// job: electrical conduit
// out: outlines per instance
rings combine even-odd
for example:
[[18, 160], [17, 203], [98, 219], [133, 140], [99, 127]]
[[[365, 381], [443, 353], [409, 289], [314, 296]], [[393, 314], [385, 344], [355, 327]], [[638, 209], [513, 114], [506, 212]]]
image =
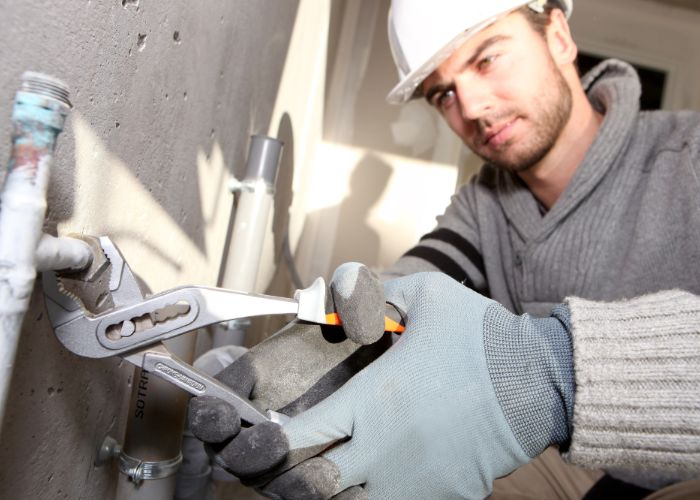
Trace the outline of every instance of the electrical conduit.
[[[238, 199], [228, 253], [225, 258], [224, 271], [221, 283], [221, 287], [244, 292], [254, 292], [266, 230], [274, 200], [275, 186], [283, 143], [269, 136], [255, 135], [251, 137], [246, 167], [246, 173], [243, 182], [233, 179], [230, 184], [230, 190], [238, 195]], [[242, 345], [247, 321], [242, 320], [233, 321], [214, 330], [213, 347], [235, 344]]]

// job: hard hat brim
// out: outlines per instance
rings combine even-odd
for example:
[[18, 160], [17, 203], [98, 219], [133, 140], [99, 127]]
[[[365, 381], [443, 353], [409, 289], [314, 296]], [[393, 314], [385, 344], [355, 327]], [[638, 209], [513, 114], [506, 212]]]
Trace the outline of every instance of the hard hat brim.
[[429, 59], [425, 63], [409, 73], [389, 93], [385, 99], [391, 104], [402, 104], [416, 97], [420, 97], [419, 87], [426, 78], [456, 50], [479, 32], [515, 10], [516, 9], [512, 9], [492, 17], [460, 33]]

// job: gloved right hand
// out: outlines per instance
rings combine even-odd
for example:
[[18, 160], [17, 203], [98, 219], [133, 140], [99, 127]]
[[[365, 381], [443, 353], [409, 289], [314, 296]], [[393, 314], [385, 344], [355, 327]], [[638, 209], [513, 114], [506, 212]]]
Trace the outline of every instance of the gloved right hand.
[[[216, 378], [230, 387], [240, 395], [249, 399], [262, 410], [273, 410], [293, 416], [311, 407], [339, 388], [355, 374], [374, 360], [391, 345], [391, 337], [384, 334], [384, 311], [383, 286], [375, 274], [360, 264], [349, 263], [339, 267], [329, 284], [329, 294], [343, 322], [343, 327], [323, 326], [295, 321], [251, 349], [218, 374]], [[188, 415], [189, 428], [194, 435], [209, 445], [209, 451], [218, 463], [225, 466], [237, 435], [241, 428], [241, 421], [235, 409], [217, 398], [204, 396], [191, 398]]]
[[378, 499], [483, 498], [490, 492], [492, 481], [525, 464], [550, 445], [567, 441], [573, 408], [574, 382], [567, 307], [558, 305], [552, 317], [540, 319], [512, 314], [499, 304], [472, 291], [441, 273], [421, 273], [386, 282], [386, 300], [405, 313], [406, 331], [392, 348], [319, 404], [281, 426], [267, 421], [242, 431], [228, 459], [230, 466], [258, 484], [265, 495], [279, 499], [374, 498]]

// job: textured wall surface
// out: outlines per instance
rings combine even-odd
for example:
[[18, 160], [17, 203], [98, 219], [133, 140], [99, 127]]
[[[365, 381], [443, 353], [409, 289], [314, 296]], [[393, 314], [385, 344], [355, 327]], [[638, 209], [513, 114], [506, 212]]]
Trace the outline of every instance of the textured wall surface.
[[[297, 9], [297, 1], [251, 0], [161, 1], [117, 0], [26, 1], [0, 0], [0, 156], [4, 164], [9, 153], [11, 103], [22, 72], [29, 69], [51, 74], [69, 83], [74, 109], [59, 142], [52, 171], [47, 231], [62, 233], [110, 234], [133, 267], [154, 291], [184, 283], [216, 284], [232, 203], [224, 185], [230, 173], [242, 174], [250, 133], [267, 133]], [[112, 498], [117, 474], [115, 466], [94, 468], [95, 451], [105, 434], [122, 435], [132, 367], [115, 360], [89, 360], [72, 355], [58, 344], [46, 320], [42, 294], [36, 289], [26, 316], [12, 382], [10, 399], [0, 436], [0, 499]]]

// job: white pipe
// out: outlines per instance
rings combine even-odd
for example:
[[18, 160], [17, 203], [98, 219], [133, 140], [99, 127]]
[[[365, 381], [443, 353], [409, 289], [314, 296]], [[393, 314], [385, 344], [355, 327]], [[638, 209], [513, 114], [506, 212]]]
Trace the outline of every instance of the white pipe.
[[50, 169], [57, 136], [61, 131], [70, 106], [67, 87], [61, 82], [48, 76], [35, 73], [25, 73], [22, 78], [22, 86], [16, 95], [12, 118], [14, 127], [12, 151], [4, 186], [0, 198], [0, 423], [3, 418], [24, 314], [27, 310], [36, 275], [35, 254], [41, 235], [47, 205], [46, 198]]
[[[257, 135], [252, 137], [247, 160], [245, 179], [241, 182], [233, 179], [230, 186], [232, 192], [239, 194], [229, 248], [224, 263], [224, 272], [221, 284], [224, 288], [253, 293], [256, 281], [261, 258], [265, 235], [274, 201], [275, 185], [283, 143], [271, 137]], [[214, 329], [213, 347], [242, 343], [246, 322], [242, 320], [222, 325]]]
[[222, 286], [230, 289], [248, 292], [253, 291], [256, 282], [265, 235], [272, 206], [274, 193], [269, 184], [262, 179], [259, 179], [242, 185], [236, 210], [234, 227], [232, 232], [230, 249], [227, 257]]
[[46, 234], [42, 234], [39, 241], [35, 254], [35, 265], [37, 271], [59, 270], [78, 271], [87, 268], [90, 264], [92, 260], [92, 251], [89, 245], [84, 241], [76, 238], [66, 237], [56, 237]]

